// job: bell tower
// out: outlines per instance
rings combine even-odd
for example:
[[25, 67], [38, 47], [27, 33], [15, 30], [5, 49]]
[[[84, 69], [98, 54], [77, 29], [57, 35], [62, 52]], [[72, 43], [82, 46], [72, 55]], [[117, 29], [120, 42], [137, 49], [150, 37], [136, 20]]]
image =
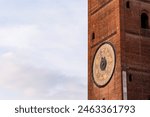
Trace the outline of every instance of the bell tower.
[[88, 99], [107, 100], [114, 100], [146, 99], [144, 100], [150, 99], [150, 1], [148, 0], [88, 0]]

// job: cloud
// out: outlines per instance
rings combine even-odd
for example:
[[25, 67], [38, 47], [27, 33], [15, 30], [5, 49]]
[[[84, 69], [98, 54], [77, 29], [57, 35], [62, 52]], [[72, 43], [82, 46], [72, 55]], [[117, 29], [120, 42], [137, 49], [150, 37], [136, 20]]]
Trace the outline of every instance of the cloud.
[[[27, 66], [23, 66], [16, 64], [15, 65], [13, 61], [14, 57], [15, 56], [11, 53], [6, 53], [8, 54], [3, 55], [0, 60], [2, 62], [0, 63], [2, 67], [0, 69], [1, 79], [2, 77], [0, 84], [1, 87], [8, 92], [13, 92], [18, 94], [18, 97], [15, 97], [15, 99], [62, 99], [87, 99], [82, 97], [86, 94], [86, 83], [81, 83], [80, 80], [82, 78], [67, 76], [61, 73], [61, 71], [56, 71], [44, 69], [39, 69], [30, 67], [30, 69], [28, 65]], [[0, 98], [3, 99], [3, 97], [7, 97], [7, 99], [12, 99], [12, 97], [10, 97], [10, 98], [4, 95], [1, 97]], [[83, 89], [85, 90], [80, 90]]]
[[0, 30], [0, 46], [3, 47], [16, 48], [14, 49], [28, 48], [32, 42], [33, 40], [37, 39], [37, 36], [39, 36], [40, 31], [38, 30], [36, 26], [28, 25], [17, 25], [17, 26], [1, 27]]
[[59, 0], [54, 1], [44, 0], [36, 0], [36, 2], [32, 2], [28, 0], [8, 2], [2, 0], [0, 6], [0, 48], [0, 76], [1, 74], [0, 83], [0, 99], [86, 99], [87, 95], [87, 33], [86, 4], [85, 0], [81, 2], [72, 0], [67, 0], [63, 1]]

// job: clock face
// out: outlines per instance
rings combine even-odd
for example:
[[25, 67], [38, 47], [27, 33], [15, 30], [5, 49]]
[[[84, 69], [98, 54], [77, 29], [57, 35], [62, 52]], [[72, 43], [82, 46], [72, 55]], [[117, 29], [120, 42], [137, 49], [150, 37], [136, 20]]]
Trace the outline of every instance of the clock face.
[[115, 56], [115, 52], [114, 48], [112, 44], [108, 42], [104, 42], [106, 43], [101, 44], [99, 48], [97, 50], [94, 58], [93, 65], [93, 77], [95, 84], [99, 87], [105, 86], [110, 80], [112, 76], [114, 71], [116, 58]]

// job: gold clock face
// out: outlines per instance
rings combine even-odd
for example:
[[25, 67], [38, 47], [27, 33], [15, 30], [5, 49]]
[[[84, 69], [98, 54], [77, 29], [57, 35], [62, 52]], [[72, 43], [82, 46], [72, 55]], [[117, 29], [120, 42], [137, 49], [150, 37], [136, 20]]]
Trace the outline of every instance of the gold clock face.
[[93, 78], [96, 85], [100, 87], [105, 86], [110, 80], [114, 71], [116, 58], [115, 55], [115, 51], [113, 45], [110, 43], [106, 42], [102, 44], [101, 44], [99, 48], [97, 50], [94, 58], [93, 65]]

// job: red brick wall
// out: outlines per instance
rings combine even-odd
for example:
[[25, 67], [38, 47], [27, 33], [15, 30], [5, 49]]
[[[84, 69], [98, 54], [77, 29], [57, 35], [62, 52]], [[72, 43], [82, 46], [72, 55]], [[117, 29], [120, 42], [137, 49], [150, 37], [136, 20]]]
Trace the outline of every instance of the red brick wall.
[[[98, 0], [89, 0], [89, 5], [88, 24], [89, 28], [88, 26], [88, 99], [122, 99], [122, 92], [121, 73], [121, 65], [120, 60], [121, 62], [120, 55], [120, 34], [119, 7], [119, 1], [117, 0]], [[94, 57], [95, 52], [98, 48], [101, 43], [105, 41], [108, 41], [112, 43], [114, 45], [116, 52], [116, 65], [114, 74], [112, 78], [108, 84], [104, 87], [100, 88], [96, 86], [93, 82], [92, 73], [92, 64]], [[94, 38], [92, 41], [91, 36], [94, 31], [95, 35], [95, 40]]]
[[141, 28], [141, 15], [144, 11], [145, 12], [149, 15], [149, 24], [150, 22], [150, 2], [146, 2], [135, 0], [130, 0], [130, 8], [126, 8], [126, 1], [128, 0], [125, 0], [124, 3], [122, 1], [121, 14], [121, 25], [122, 29], [121, 32], [122, 38], [121, 43], [122, 55], [121, 53], [122, 63], [122, 69], [126, 70], [128, 75], [131, 74], [133, 78], [133, 79], [130, 83], [129, 80], [129, 76], [128, 79], [127, 85], [128, 91], [128, 99], [146, 99], [150, 98], [150, 29], [146, 29], [146, 30]]
[[[137, 0], [130, 0], [130, 8], [126, 8], [126, 0], [88, 0], [88, 99], [122, 99], [122, 79], [121, 74], [122, 70], [127, 71], [127, 89], [128, 99], [150, 99], [150, 2], [146, 2]], [[116, 66], [115, 71], [112, 78], [109, 83], [105, 87], [101, 88], [97, 87], [93, 82], [92, 77], [92, 64], [95, 52], [99, 46], [103, 41], [109, 41], [114, 45], [116, 52]], [[141, 13], [146, 12], [149, 17], [149, 29], [141, 29]], [[91, 39], [93, 31], [95, 34], [95, 39]], [[130, 73], [132, 77], [132, 81], [129, 81], [129, 77]]]

